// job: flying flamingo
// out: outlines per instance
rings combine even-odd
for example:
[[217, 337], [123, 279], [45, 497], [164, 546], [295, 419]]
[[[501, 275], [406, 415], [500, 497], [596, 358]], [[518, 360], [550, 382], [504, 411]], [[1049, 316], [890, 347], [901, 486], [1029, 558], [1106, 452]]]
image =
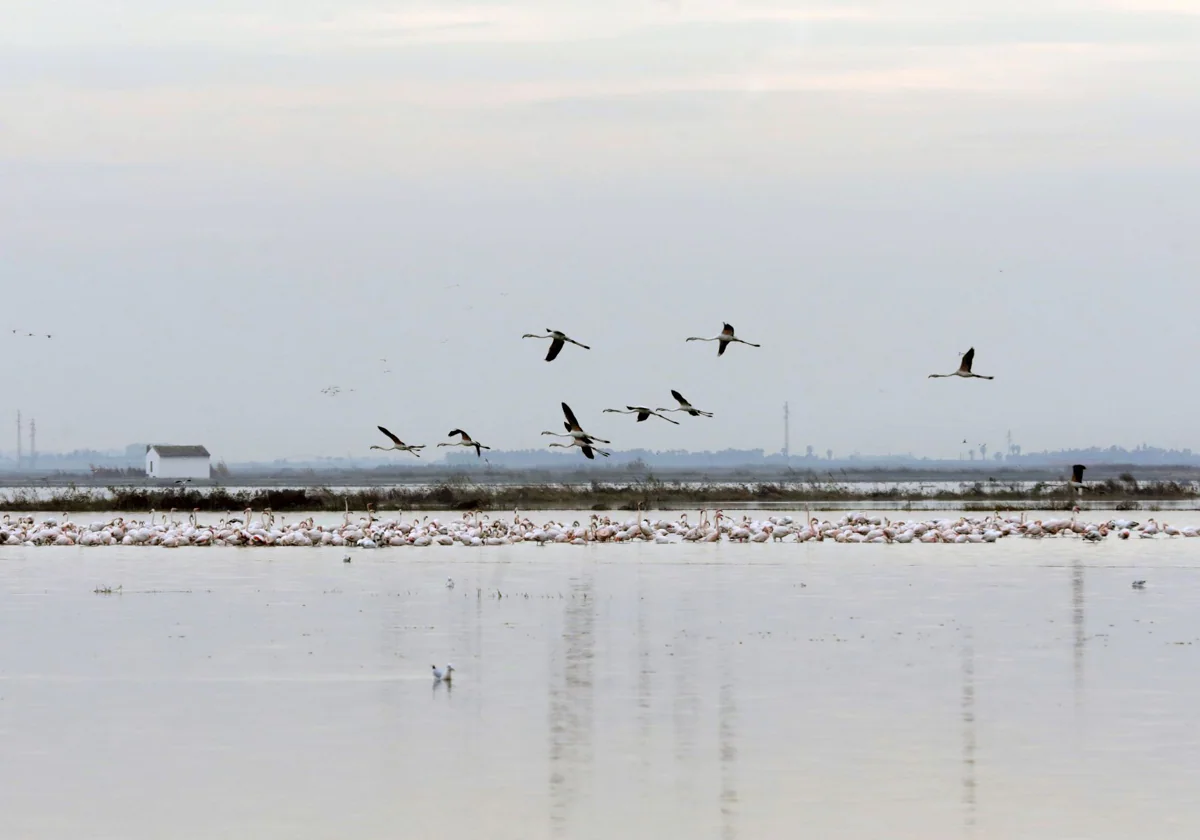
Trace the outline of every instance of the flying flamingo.
[[594, 456], [593, 452], [598, 452], [605, 457], [609, 457], [610, 453], [601, 449], [589, 442], [573, 436], [570, 443], [552, 443], [548, 445], [552, 447], [570, 448], [577, 445], [588, 459], [594, 460]]
[[602, 443], [611, 443], [611, 441], [594, 437], [589, 435], [583, 431], [573, 412], [564, 401], [561, 405], [566, 419], [564, 426], [567, 430], [567, 434], [562, 434], [549, 431], [543, 431], [542, 435], [549, 435], [561, 437], [571, 437], [584, 443], [589, 444], [597, 442]]
[[652, 409], [642, 406], [626, 406], [627, 410], [623, 411], [609, 408], [602, 411], [606, 413], [637, 414], [637, 422], [645, 421], [649, 416], [654, 416], [676, 425], [679, 425], [678, 421], [668, 418]]
[[963, 355], [959, 369], [951, 374], [931, 374], [927, 378], [947, 378], [955, 376], [966, 378], [978, 378], [990, 380], [995, 378], [992, 376], [986, 376], [972, 373], [971, 369], [975, 351], [973, 346]]
[[565, 342], [571, 343], [586, 349], [590, 349], [590, 347], [574, 340], [565, 335], [563, 332], [547, 328], [548, 335], [523, 334], [522, 338], [551, 338], [552, 340], [545, 361], [553, 361], [559, 354], [563, 347]]
[[680, 407], [671, 409], [663, 408], [658, 408], [657, 411], [666, 413], [673, 412], [685, 412], [693, 416], [699, 416], [714, 417], [712, 413], [699, 410], [695, 408], [676, 390], [672, 390], [671, 393], [675, 400], [679, 403]]
[[1072, 475], [1068, 482], [1068, 489], [1073, 493], [1083, 490], [1083, 472], [1088, 468], [1084, 465], [1075, 463], [1072, 467]]
[[722, 332], [718, 336], [710, 338], [696, 337], [688, 337], [685, 342], [696, 341], [719, 341], [718, 356], [723, 355], [728, 345], [732, 343], [742, 343], [754, 347], [760, 347], [760, 345], [745, 341], [736, 337], [734, 327], [728, 323], [724, 323]]
[[436, 445], [439, 447], [448, 447], [457, 446], [474, 447], [477, 453], [477, 457], [481, 457], [481, 449], [491, 449], [491, 447], [483, 445], [473, 440], [466, 432], [459, 429], [455, 429], [446, 434], [449, 438], [459, 434], [463, 440], [451, 443], [444, 442]]
[[396, 436], [384, 427], [376, 426], [382, 433], [392, 440], [394, 445], [389, 447], [384, 447], [373, 445], [369, 448], [373, 450], [390, 451], [407, 451], [412, 453], [415, 457], [420, 457], [418, 450], [425, 448], [425, 445], [407, 445]]

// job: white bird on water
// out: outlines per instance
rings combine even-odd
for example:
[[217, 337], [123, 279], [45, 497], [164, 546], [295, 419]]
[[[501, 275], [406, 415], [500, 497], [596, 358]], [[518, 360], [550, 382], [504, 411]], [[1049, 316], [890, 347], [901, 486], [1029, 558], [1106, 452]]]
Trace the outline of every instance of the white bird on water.
[[453, 665], [448, 663], [443, 670], [435, 665], [431, 665], [432, 675], [435, 682], [452, 682], [452, 673], [455, 669]]
[[547, 335], [525, 334], [521, 338], [551, 338], [552, 340], [545, 361], [549, 362], [554, 360], [563, 348], [565, 342], [571, 343], [584, 349], [591, 349], [590, 347], [574, 340], [565, 335], [563, 332], [547, 328]]
[[994, 379], [994, 376], [989, 376], [974, 374], [971, 370], [975, 352], [972, 346], [963, 356], [958, 370], [950, 374], [931, 374], [926, 378], [947, 378], [956, 376], [966, 378], [978, 378], [990, 380]]
[[684, 342], [697, 341], [719, 341], [718, 356], [722, 356], [728, 345], [732, 343], [742, 343], [754, 347], [760, 347], [760, 345], [745, 341], [736, 337], [734, 327], [728, 323], [723, 323], [723, 330], [718, 336], [710, 338], [698, 337], [689, 337]]

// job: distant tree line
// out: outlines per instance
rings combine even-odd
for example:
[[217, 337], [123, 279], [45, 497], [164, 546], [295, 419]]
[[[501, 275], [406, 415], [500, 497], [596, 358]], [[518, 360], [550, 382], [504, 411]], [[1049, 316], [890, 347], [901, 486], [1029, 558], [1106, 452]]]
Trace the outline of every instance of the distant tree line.
[[[912, 454], [886, 455], [854, 454], [834, 457], [834, 452], [785, 456], [758, 448], [706, 451], [633, 449], [613, 452], [611, 457], [585, 461], [578, 452], [555, 452], [544, 449], [496, 450], [485, 453], [485, 459], [478, 459], [473, 452], [448, 453], [444, 465], [459, 467], [552, 468], [579, 465], [640, 473], [652, 468], [678, 468], [783, 467], [816, 472], [873, 466], [927, 468], [976, 466], [1032, 467], [1065, 463], [1200, 466], [1200, 456], [1189, 448], [1173, 449], [1142, 445], [1129, 450], [1118, 446], [1077, 448], [1025, 453], [1016, 450], [973, 461], [919, 457]], [[38, 452], [36, 464], [37, 472], [75, 472], [97, 476], [128, 477], [144, 473], [144, 465], [134, 446], [123, 451], [107, 452], [85, 449], [62, 452]], [[231, 474], [285, 469], [321, 471], [403, 467], [417, 469], [444, 464], [434, 460], [404, 461], [382, 458], [321, 458], [299, 460], [277, 459], [254, 462], [215, 462], [211, 474], [217, 479]], [[18, 470], [14, 452], [0, 453], [0, 473]], [[20, 470], [30, 470], [27, 456]]]

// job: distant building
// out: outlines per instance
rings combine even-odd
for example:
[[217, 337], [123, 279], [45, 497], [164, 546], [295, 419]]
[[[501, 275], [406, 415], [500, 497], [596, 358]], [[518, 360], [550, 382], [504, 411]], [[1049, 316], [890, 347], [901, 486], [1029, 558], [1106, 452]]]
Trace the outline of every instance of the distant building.
[[186, 478], [199, 479], [208, 479], [210, 475], [210, 453], [203, 445], [146, 445], [145, 466], [147, 476], [151, 478], [174, 479]]

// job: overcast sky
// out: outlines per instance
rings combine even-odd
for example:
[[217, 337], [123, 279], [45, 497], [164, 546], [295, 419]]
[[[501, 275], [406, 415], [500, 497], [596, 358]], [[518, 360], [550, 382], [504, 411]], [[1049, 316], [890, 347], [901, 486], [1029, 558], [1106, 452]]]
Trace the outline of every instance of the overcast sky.
[[[201, 3], [0, 0], [0, 347], [4, 353], [0, 449], [13, 450], [15, 410], [37, 417], [40, 450], [118, 447], [132, 442], [201, 443], [228, 460], [365, 453], [381, 422], [409, 442], [439, 443], [454, 426], [499, 449], [544, 446], [566, 399], [588, 430], [623, 448], [780, 448], [784, 400], [792, 406], [792, 450], [957, 456], [963, 438], [1001, 448], [1008, 428], [1025, 449], [1138, 443], [1200, 448], [1200, 308], [1200, 0], [697, 2], [690, 0], [387, 2], [380, 0], [211, 0]], [[670, 424], [599, 413], [631, 402], [668, 407], [672, 387], [717, 416]], [[546, 344], [519, 337], [552, 326], [590, 345], [544, 363]], [[725, 319], [760, 349], [683, 342], [688, 335], [715, 336]], [[973, 344], [976, 370], [996, 380], [939, 380]], [[54, 334], [51, 340], [16, 337], [9, 330]]]

